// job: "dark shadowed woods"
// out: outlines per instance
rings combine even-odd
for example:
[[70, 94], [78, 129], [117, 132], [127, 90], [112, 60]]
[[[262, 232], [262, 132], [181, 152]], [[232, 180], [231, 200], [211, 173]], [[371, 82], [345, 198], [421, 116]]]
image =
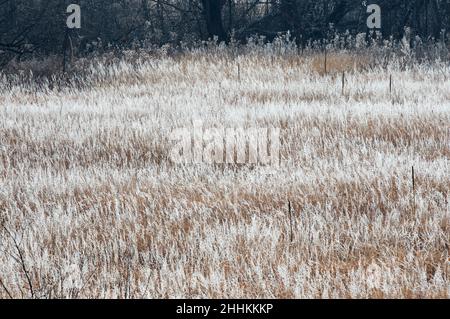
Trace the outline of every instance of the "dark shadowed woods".
[[[173, 46], [188, 45], [202, 40], [215, 39], [219, 42], [227, 42], [231, 39], [243, 42], [255, 35], [262, 36], [267, 40], [271, 40], [281, 33], [289, 32], [299, 45], [303, 45], [309, 40], [324, 40], [342, 33], [356, 34], [366, 32], [367, 5], [374, 3], [382, 8], [382, 27], [380, 31], [384, 38], [393, 37], [397, 39], [402, 38], [406, 30], [410, 30], [412, 37], [420, 36], [422, 40], [445, 39], [446, 33], [450, 26], [450, 2], [446, 0], [382, 0], [374, 1], [344, 0], [170, 0], [52, 0], [45, 1], [33, 0], [0, 0], [0, 65], [4, 66], [11, 61], [56, 54], [61, 55], [70, 48], [71, 55], [82, 55], [96, 51], [168, 44]], [[74, 30], [67, 30], [65, 22], [67, 17], [66, 7], [73, 3], [80, 5], [82, 14], [82, 28]]]

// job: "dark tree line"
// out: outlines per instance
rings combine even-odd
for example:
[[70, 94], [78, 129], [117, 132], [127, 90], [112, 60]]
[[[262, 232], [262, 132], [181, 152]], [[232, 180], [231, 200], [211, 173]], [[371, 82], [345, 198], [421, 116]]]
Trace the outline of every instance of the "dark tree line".
[[[124, 48], [145, 44], [161, 45], [166, 43], [179, 44], [215, 38], [219, 41], [229, 41], [231, 36], [241, 41], [255, 34], [266, 36], [270, 40], [281, 32], [290, 31], [295, 38], [304, 40], [326, 38], [330, 31], [355, 33], [366, 32], [366, 9], [360, 0], [0, 0], [0, 66], [13, 58], [19, 58], [36, 55], [61, 54], [62, 48], [67, 46], [68, 35], [72, 46], [80, 53], [111, 47]], [[440, 39], [450, 28], [450, 0], [367, 0], [367, 4], [376, 3], [382, 7], [382, 36], [387, 37], [392, 36], [399, 38], [403, 36], [405, 27], [409, 27], [413, 34], [425, 39]], [[72, 3], [79, 4], [82, 9], [82, 29], [67, 31], [65, 25], [67, 6]]]

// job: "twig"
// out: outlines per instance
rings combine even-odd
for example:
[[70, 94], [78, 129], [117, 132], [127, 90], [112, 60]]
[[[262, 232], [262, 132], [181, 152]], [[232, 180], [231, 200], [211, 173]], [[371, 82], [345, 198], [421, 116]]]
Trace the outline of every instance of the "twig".
[[1, 279], [0, 277], [0, 284], [5, 291], [9, 298], [12, 299], [13, 299], [12, 295], [11, 294]]
[[393, 85], [392, 80], [392, 75], [390, 75], [389, 90], [390, 95], [392, 95], [392, 83]]
[[35, 296], [32, 283], [30, 278], [29, 273], [26, 267], [25, 260], [24, 262], [23, 254], [15, 238], [7, 228], [3, 224], [3, 227], [4, 229], [11, 238], [18, 253], [19, 257], [20, 264], [27, 280], [29, 287], [30, 292], [31, 294], [31, 298], [33, 298], [33, 300]]
[[291, 207], [291, 203], [292, 202], [288, 201], [288, 208], [290, 224], [290, 242], [292, 243], [294, 239], [293, 228], [293, 216]]
[[413, 204], [413, 208], [414, 216], [416, 213], [416, 203], [415, 198], [416, 198], [415, 181], [415, 173], [414, 166], [412, 166], [412, 172], [411, 170], [412, 176], [412, 182], [413, 198], [412, 197]]
[[237, 65], [238, 71], [238, 81], [241, 82], [241, 73], [240, 69], [240, 65], [239, 61]]

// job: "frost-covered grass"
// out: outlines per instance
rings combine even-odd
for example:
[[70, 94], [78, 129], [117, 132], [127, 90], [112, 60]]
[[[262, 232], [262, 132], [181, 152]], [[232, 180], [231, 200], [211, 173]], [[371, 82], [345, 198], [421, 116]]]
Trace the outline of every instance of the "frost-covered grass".
[[[387, 68], [367, 67], [364, 57], [330, 53], [327, 75], [322, 71], [322, 56], [278, 56], [246, 54], [236, 57], [195, 53], [179, 57], [148, 57], [132, 64], [125, 62], [97, 65], [83, 75], [89, 85], [61, 88], [47, 82], [13, 83], [4, 76], [0, 84], [0, 297], [75, 298], [171, 298], [175, 297], [354, 298], [450, 298], [449, 246], [450, 242], [450, 65], [438, 62], [405, 67], [393, 61]], [[175, 128], [190, 127], [193, 119], [200, 119], [209, 126], [244, 127], [254, 126], [282, 128], [282, 164], [279, 168], [242, 165], [174, 165], [168, 158], [170, 132]], [[342, 71], [346, 71], [345, 89], [342, 95]], [[412, 166], [415, 171], [415, 191], [412, 186]], [[291, 219], [288, 210], [288, 201], [292, 203]], [[389, 92], [389, 79], [392, 74], [393, 84]]]

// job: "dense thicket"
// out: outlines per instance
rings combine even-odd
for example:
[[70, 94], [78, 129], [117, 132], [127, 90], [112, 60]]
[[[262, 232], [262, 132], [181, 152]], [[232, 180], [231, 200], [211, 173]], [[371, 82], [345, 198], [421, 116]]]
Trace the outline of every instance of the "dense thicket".
[[[4, 64], [16, 57], [24, 57], [32, 55], [62, 54], [63, 47], [73, 47], [76, 54], [113, 47], [118, 48], [146, 45], [153, 45], [190, 43], [215, 37], [220, 41], [227, 41], [232, 37], [242, 41], [254, 34], [265, 35], [269, 40], [279, 33], [289, 31], [299, 41], [310, 39], [322, 39], [332, 36], [337, 32], [366, 33], [366, 4], [377, 3], [382, 7], [382, 33], [384, 37], [392, 36], [399, 38], [403, 36], [405, 27], [409, 27], [413, 36], [418, 35], [423, 39], [442, 39], [450, 26], [450, 0], [380, 0], [363, 3], [359, 0], [0, 0], [0, 65]], [[80, 4], [82, 11], [82, 29], [67, 32], [65, 21], [67, 16], [66, 9], [70, 3]]]

